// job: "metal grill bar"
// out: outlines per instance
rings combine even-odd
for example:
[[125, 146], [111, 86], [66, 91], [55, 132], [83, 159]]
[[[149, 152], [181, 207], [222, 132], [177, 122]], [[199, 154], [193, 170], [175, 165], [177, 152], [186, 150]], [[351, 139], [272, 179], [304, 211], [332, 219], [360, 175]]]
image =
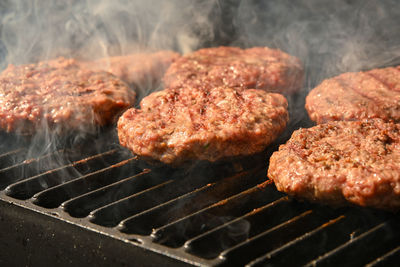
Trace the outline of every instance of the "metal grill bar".
[[156, 186], [160, 181], [158, 180], [150, 179], [149, 175], [149, 170], [145, 170], [145, 171], [130, 177], [121, 180], [111, 184], [73, 198], [61, 204], [61, 207], [73, 217], [87, 217], [91, 211], [123, 198], [144, 190], [150, 187]]
[[[185, 177], [169, 178], [171, 179], [164, 178], [165, 182], [164, 183], [144, 191], [122, 199], [91, 212], [90, 217], [91, 222], [96, 224], [103, 225], [103, 222], [107, 222], [107, 226], [115, 226], [123, 220], [134, 215], [162, 204], [166, 202], [193, 191], [210, 183], [214, 183], [222, 178], [215, 176], [198, 177], [197, 173], [195, 177]], [[251, 181], [251, 176], [247, 179]]]
[[[160, 202], [160, 199], [155, 199], [152, 196], [164, 191], [163, 189], [167, 188], [169, 184], [173, 184], [173, 180], [167, 180], [167, 181], [132, 195], [121, 199], [94, 210], [90, 213], [89, 218], [92, 223], [104, 226], [113, 227], [117, 225], [125, 218], [130, 215], [128, 214], [137, 213], [150, 208]], [[119, 212], [114, 212], [117, 210]]]
[[[311, 262], [308, 266], [318, 265], [319, 266], [337, 266], [345, 264], [349, 258], [352, 260], [352, 264], [359, 265], [364, 265], [380, 256], [386, 252], [388, 248], [393, 248], [398, 245], [400, 241], [399, 237], [400, 235], [398, 231], [392, 231], [398, 227], [398, 222], [389, 221], [380, 224], [359, 236], [320, 257], [316, 260]], [[362, 255], [362, 257], [354, 257], [354, 255]], [[381, 244], [378, 246], [375, 244]]]
[[[286, 216], [272, 216], [279, 210], [290, 210], [290, 205], [287, 196], [260, 208], [258, 208], [242, 216], [237, 218], [187, 241], [185, 247], [187, 251], [198, 256], [211, 259], [217, 257], [221, 252], [246, 240], [250, 237], [258, 234], [264, 230], [286, 221], [292, 217], [294, 213], [297, 215], [304, 211], [304, 209], [300, 209], [295, 212], [288, 212]], [[263, 222], [263, 225], [254, 224], [258, 221]], [[225, 240], [222, 242], [215, 242], [215, 240]], [[254, 226], [249, 228], [252, 224]]]
[[398, 247], [387, 253], [381, 257], [378, 258], [372, 262], [366, 265], [366, 266], [370, 267], [387, 266], [396, 266], [396, 264], [399, 264], [400, 260], [400, 246], [398, 246]]
[[18, 148], [20, 149], [13, 150], [4, 154], [0, 155], [0, 169], [4, 169], [3, 168], [12, 166], [21, 162], [25, 160], [26, 158], [26, 149], [22, 148]]
[[256, 185], [258, 181], [249, 180], [244, 183], [240, 180], [244, 175], [240, 174], [222, 180], [217, 183], [211, 183], [169, 201], [123, 220], [120, 224], [122, 232], [129, 233], [133, 233], [145, 235], [150, 235], [152, 229], [160, 227], [166, 224], [190, 214], [209, 205], [217, 202], [231, 195], [239, 193], [247, 187]]
[[0, 190], [2, 190], [10, 184], [18, 181], [38, 174], [42, 172], [50, 170], [58, 167], [57, 163], [60, 159], [60, 154], [65, 152], [61, 150], [54, 153], [50, 153], [37, 158], [27, 159], [20, 161], [20, 157], [23, 157], [20, 154], [16, 155], [16, 160], [17, 164], [13, 164], [0, 170]]
[[[333, 218], [330, 216], [322, 216], [317, 212], [309, 210], [301, 214], [251, 238], [240, 243], [233, 247], [228, 249], [220, 255], [225, 258], [243, 265], [247, 263], [249, 259], [253, 259], [260, 256], [267, 251], [273, 250], [310, 231], [320, 226]], [[246, 255], [246, 259], [243, 257], [240, 255]]]
[[102, 187], [119, 180], [119, 179], [127, 177], [133, 172], [140, 172], [136, 167], [135, 162], [136, 158], [130, 158], [113, 165], [78, 178], [42, 191], [34, 195], [33, 198], [34, 203], [45, 208], [54, 208], [59, 207], [61, 203], [69, 199]]
[[[254, 209], [254, 207], [259, 207], [267, 204], [282, 196], [282, 194], [277, 192], [269, 182], [265, 182], [264, 184], [256, 186], [223, 200], [180, 219], [155, 229], [153, 229], [152, 236], [155, 239], [152, 241], [171, 247], [178, 247], [183, 246], [184, 242], [221, 225]], [[246, 206], [242, 204], [246, 202]], [[224, 218], [223, 220], [219, 218]]]
[[76, 161], [70, 164], [62, 166], [56, 169], [44, 172], [44, 173], [19, 181], [7, 187], [5, 191], [7, 195], [19, 199], [29, 199], [36, 193], [41, 191], [61, 184], [78, 177], [97, 170], [104, 167], [105, 164], [114, 164], [118, 162], [117, 150], [115, 149], [110, 151], [92, 156], [84, 159]]
[[342, 215], [334, 219], [307, 233], [302, 236], [291, 241], [284, 245], [249, 263], [248, 266], [263, 266], [267, 264], [270, 266], [284, 266], [303, 265], [315, 258], [337, 247], [338, 246], [351, 240], [353, 234], [356, 230], [365, 231], [366, 226], [361, 225], [350, 216]]

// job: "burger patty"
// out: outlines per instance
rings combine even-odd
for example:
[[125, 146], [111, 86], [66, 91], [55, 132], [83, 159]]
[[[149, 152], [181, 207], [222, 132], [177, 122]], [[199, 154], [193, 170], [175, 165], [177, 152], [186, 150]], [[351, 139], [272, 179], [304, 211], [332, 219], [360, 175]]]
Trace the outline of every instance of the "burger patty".
[[178, 53], [170, 51], [158, 51], [160, 52], [151, 53], [147, 52], [104, 58], [90, 62], [84, 62], [82, 63], [84, 67], [94, 70], [102, 70], [110, 72], [129, 84], [144, 89], [149, 89], [153, 87], [157, 87], [160, 83], [165, 71], [170, 65], [173, 62], [180, 56]]
[[248, 49], [242, 49], [235, 47], [219, 47], [215, 48], [207, 48], [199, 50], [181, 57], [174, 62], [167, 70], [163, 79], [165, 88], [197, 87], [202, 86], [208, 89], [220, 86], [262, 89], [267, 91], [287, 94], [292, 93], [300, 89], [303, 83], [303, 70], [300, 61], [296, 58], [276, 49], [272, 49], [265, 47], [256, 47]]
[[216, 87], [208, 90], [195, 88], [167, 89], [150, 94], [141, 101], [141, 109], [130, 108], [121, 116], [118, 122], [118, 134], [121, 145], [127, 147], [134, 153], [146, 159], [151, 159], [174, 165], [178, 165], [187, 161], [198, 160], [204, 160], [212, 162], [228, 157], [253, 154], [261, 151], [277, 137], [284, 129], [288, 120], [287, 101], [282, 95], [269, 93], [261, 90], [252, 89], [246, 90], [223, 87]]
[[306, 108], [311, 119], [319, 123], [335, 120], [357, 120], [369, 118], [380, 118], [387, 121], [392, 120], [397, 122], [400, 121], [400, 66], [353, 73], [345, 73], [335, 77], [326, 80], [310, 92], [306, 99]]
[[269, 178], [273, 180], [279, 190], [296, 197], [325, 202], [334, 205], [342, 205], [349, 203], [365, 206], [396, 211], [400, 208], [400, 125], [392, 122], [385, 122], [379, 118], [360, 121], [333, 121], [307, 129], [302, 129], [295, 131], [290, 139], [285, 145], [281, 145], [278, 152], [274, 152], [271, 158], [268, 173]]
[[92, 132], [98, 126], [103, 126], [115, 122], [118, 114], [135, 103], [136, 94], [122, 80], [107, 72], [96, 72], [84, 69], [72, 59], [59, 58], [51, 61], [15, 66], [10, 64], [0, 75], [0, 127], [7, 132], [14, 132], [25, 135], [32, 135], [36, 133], [49, 130], [58, 133], [73, 131]]

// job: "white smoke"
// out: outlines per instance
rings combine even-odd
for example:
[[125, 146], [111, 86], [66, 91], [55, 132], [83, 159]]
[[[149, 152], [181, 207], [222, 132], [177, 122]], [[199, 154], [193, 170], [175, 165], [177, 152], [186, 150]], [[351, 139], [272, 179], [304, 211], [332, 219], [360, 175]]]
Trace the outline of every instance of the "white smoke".
[[280, 0], [282, 1], [242, 1], [239, 7], [236, 21], [240, 34], [238, 43], [242, 43], [246, 46], [263, 45], [279, 48], [300, 58], [306, 67], [307, 75], [306, 85], [310, 88], [322, 80], [343, 72], [382, 67], [395, 64], [400, 64], [400, 39], [398, 32], [400, 21], [400, 3], [394, 0], [386, 1], [343, 0], [327, 1], [312, 0], [301, 1]]
[[4, 68], [9, 63], [18, 64], [35, 62], [59, 56], [84, 58], [88, 59], [103, 57], [116, 54], [124, 54], [145, 49], [168, 49], [183, 52], [191, 51], [199, 47], [201, 42], [214, 39], [214, 27], [209, 15], [218, 10], [216, 17], [220, 16], [223, 10], [215, 9], [218, 5], [217, 1], [188, 2], [183, 0], [165, 1], [156, 0], [136, 1], [117, 0], [113, 1], [101, 0], [103, 1], [86, 0], [58, 1], [44, 0], [28, 1], [16, 0], [3, 2], [0, 11], [0, 60], [2, 59], [0, 67]]

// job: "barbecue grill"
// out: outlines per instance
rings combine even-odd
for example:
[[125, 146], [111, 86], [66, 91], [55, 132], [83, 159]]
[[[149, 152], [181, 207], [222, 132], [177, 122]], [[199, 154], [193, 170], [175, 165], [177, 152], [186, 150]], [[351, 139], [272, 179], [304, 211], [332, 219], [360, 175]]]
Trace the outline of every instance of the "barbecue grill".
[[[298, 114], [298, 107], [304, 108], [304, 91], [300, 101], [290, 99], [298, 105], [291, 110], [291, 120], [288, 129], [276, 143], [259, 155], [211, 164], [202, 162], [176, 169], [142, 162], [120, 146], [114, 129], [104, 129], [99, 136], [78, 142], [73, 146], [62, 146], [49, 147], [38, 142], [33, 149], [27, 140], [0, 133], [0, 266], [244, 266], [289, 266], [298, 265], [327, 266], [358, 265], [379, 266], [396, 266], [400, 261], [400, 215], [380, 211], [355, 207], [331, 207], [295, 200], [278, 191], [266, 176], [269, 155], [297, 128], [310, 126], [305, 114]], [[198, 17], [187, 22], [191, 29], [189, 37], [200, 35], [198, 47], [225, 45], [251, 46], [262, 45], [280, 48], [294, 55], [301, 55], [306, 67], [306, 89], [312, 88], [323, 79], [345, 71], [399, 64], [398, 49], [398, 17], [397, 1], [384, 1], [388, 7], [371, 4], [358, 13], [351, 9], [352, 5], [358, 11], [365, 1], [346, 1], [338, 1], [298, 1], [296, 5], [291, 1], [217, 1], [208, 18]], [[28, 39], [6, 46], [0, 41], [0, 67], [4, 67], [6, 53], [16, 56], [16, 61], [30, 61], [40, 55], [49, 56], [46, 41], [47, 35], [37, 37], [34, 42]], [[74, 33], [67, 55], [72, 57], [77, 47], [88, 53], [87, 39], [113, 42], [114, 32], [102, 21], [91, 28], [83, 18], [82, 26], [88, 26], [89, 31]], [[182, 48], [178, 43], [181, 32], [169, 32], [168, 27], [184, 24], [179, 20], [170, 22], [149, 24], [158, 27], [145, 34], [164, 32], [178, 39], [170, 42]], [[349, 56], [350, 65], [340, 61], [354, 52], [367, 55], [359, 61]], [[27, 22], [44, 27], [38, 10], [37, 21], [27, 16]], [[384, 22], [375, 28], [368, 24], [375, 15]], [[215, 35], [201, 29], [210, 18]], [[154, 13], [137, 12], [153, 21]], [[9, 7], [13, 1], [6, 1], [2, 7]], [[141, 37], [140, 30], [136, 35], [121, 39]], [[329, 17], [335, 9], [341, 9], [333, 17]], [[363, 22], [371, 32], [363, 32]], [[57, 35], [52, 41], [65, 41]], [[120, 19], [129, 19], [124, 12]], [[234, 21], [238, 16], [245, 23]], [[120, 17], [110, 16], [112, 22]], [[200, 3], [195, 9], [203, 10]], [[86, 19], [87, 10], [81, 14]], [[7, 28], [0, 24], [0, 31]], [[1, 16], [6, 11], [0, 9]], [[192, 16], [190, 8], [187, 13]]]
[[[143, 265], [184, 265], [229, 266], [238, 265], [259, 266], [305, 265], [328, 266], [348, 265], [393, 266], [400, 260], [400, 216], [384, 212], [359, 208], [333, 208], [296, 201], [279, 192], [266, 178], [268, 151], [254, 157], [213, 164], [199, 162], [196, 166], [174, 169], [163, 166], [149, 167], [118, 145], [115, 131], [111, 130], [95, 140], [72, 147], [45, 152], [26, 158], [31, 152], [17, 145], [11, 149], [3, 150], [0, 159], [1, 250], [0, 265], [5, 266], [26, 266], [46, 264], [59, 265], [130, 266], [139, 263]], [[19, 143], [11, 140], [9, 136], [3, 135], [2, 143]], [[24, 252], [14, 257], [16, 251]]]

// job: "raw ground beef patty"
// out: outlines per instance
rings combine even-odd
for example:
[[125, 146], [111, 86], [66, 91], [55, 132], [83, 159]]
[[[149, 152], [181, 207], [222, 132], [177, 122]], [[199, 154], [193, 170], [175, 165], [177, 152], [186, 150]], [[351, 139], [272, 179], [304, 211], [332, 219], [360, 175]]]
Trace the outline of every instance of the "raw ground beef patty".
[[289, 141], [280, 147], [278, 152], [274, 152], [271, 158], [268, 173], [268, 177], [273, 180], [279, 190], [296, 197], [315, 201], [319, 201], [334, 205], [342, 205], [349, 203], [365, 206], [396, 211], [400, 208], [400, 125], [390, 122], [384, 122], [381, 118], [361, 121], [334, 121], [307, 129], [302, 129], [295, 131]]
[[283, 131], [288, 120], [287, 101], [282, 95], [269, 93], [261, 90], [251, 89], [247, 90], [224, 87], [218, 87], [207, 90], [195, 88], [167, 89], [153, 93], [143, 99], [141, 103], [141, 109], [130, 108], [121, 116], [118, 122], [118, 132], [120, 143], [141, 157], [160, 161], [168, 164], [177, 165], [186, 161], [199, 160], [216, 161], [223, 158], [251, 154], [262, 151], [269, 144]]
[[84, 69], [72, 59], [59, 58], [51, 61], [15, 66], [10, 64], [0, 75], [0, 126], [4, 131], [27, 135], [33, 135], [40, 132], [49, 131], [60, 134], [77, 131], [82, 132], [93, 132], [97, 126], [103, 126], [115, 122], [119, 114], [134, 103], [136, 98], [135, 92], [130, 89], [127, 84], [112, 74], [105, 72], [96, 72]]
[[391, 67], [379, 69], [375, 69], [363, 72], [353, 73], [345, 73], [335, 77], [326, 80], [310, 92], [306, 99], [306, 108], [311, 119], [318, 123], [322, 123], [334, 120], [357, 120], [371, 118], [380, 118], [386, 120], [400, 121], [400, 66], [398, 67]]
[[165, 88], [197, 87], [202, 86], [208, 88], [212, 88], [220, 86], [262, 89], [271, 92], [290, 94], [300, 89], [303, 84], [303, 69], [299, 60], [295, 57], [276, 49], [272, 49], [265, 47], [257, 47], [246, 49], [242, 49], [235, 47], [215, 47], [213, 48], [205, 48], [185, 55], [176, 60], [167, 70], [163, 79]]

